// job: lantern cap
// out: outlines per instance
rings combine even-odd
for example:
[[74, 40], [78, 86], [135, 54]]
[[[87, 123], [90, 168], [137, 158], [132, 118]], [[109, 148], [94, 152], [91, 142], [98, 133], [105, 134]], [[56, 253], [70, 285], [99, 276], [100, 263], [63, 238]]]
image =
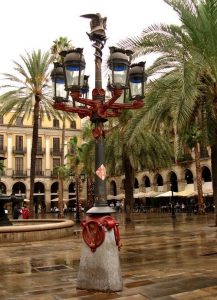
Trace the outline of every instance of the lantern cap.
[[79, 62], [85, 64], [85, 62], [83, 54], [83, 48], [74, 48], [76, 49], [71, 49], [69, 50], [65, 53], [63, 54], [65, 55], [64, 58], [64, 64], [67, 64], [71, 62]]
[[58, 77], [62, 77], [64, 75], [63, 68], [62, 64], [58, 62], [54, 62], [54, 67], [51, 73], [51, 76], [52, 80], [55, 76], [55, 78]]
[[129, 61], [129, 59], [127, 57], [131, 56], [134, 53], [130, 50], [126, 50], [122, 48], [118, 48], [113, 46], [114, 47], [109, 47], [110, 51], [109, 64], [111, 61], [115, 61], [117, 60], [127, 62], [125, 61]]

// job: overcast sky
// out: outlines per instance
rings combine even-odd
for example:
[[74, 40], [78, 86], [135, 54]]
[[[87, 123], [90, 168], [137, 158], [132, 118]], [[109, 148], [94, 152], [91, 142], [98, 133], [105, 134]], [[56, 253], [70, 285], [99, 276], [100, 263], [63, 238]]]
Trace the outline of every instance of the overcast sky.
[[[119, 0], [63, 0], [59, 1], [55, 0], [3, 0], [0, 5], [1, 17], [0, 16], [1, 39], [0, 73], [13, 73], [13, 60], [19, 61], [19, 55], [34, 50], [41, 49], [45, 51], [49, 50], [54, 40], [61, 36], [66, 36], [72, 43], [76, 47], [83, 47], [87, 66], [87, 70], [86, 74], [94, 76], [94, 64], [93, 49], [86, 33], [90, 32], [89, 19], [80, 18], [80, 14], [95, 13], [99, 12], [103, 17], [107, 16], [107, 35], [108, 39], [105, 47], [104, 53], [108, 52], [108, 47], [113, 45], [122, 39], [132, 35], [139, 35], [144, 28], [154, 23], [178, 23], [178, 18], [174, 11], [162, 0], [137, 0], [133, 1]], [[150, 61], [146, 58], [148, 65]]]

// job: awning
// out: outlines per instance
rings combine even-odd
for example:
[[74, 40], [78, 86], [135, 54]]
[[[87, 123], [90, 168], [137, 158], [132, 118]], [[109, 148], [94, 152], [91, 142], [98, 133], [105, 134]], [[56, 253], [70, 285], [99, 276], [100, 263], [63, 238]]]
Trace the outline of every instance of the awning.
[[107, 200], [111, 200], [115, 199], [115, 195], [107, 195]]
[[143, 192], [140, 192], [136, 193], [132, 196], [135, 198], [144, 198], [145, 197], [145, 193]]
[[121, 193], [122, 194], [114, 195], [107, 195], [107, 200], [121, 200], [125, 198], [125, 194]]
[[157, 197], [166, 197], [179, 196], [177, 194], [179, 193], [172, 191], [174, 192], [170, 191], [167, 191], [167, 192], [160, 194], [156, 196], [155, 195], [155, 199]]
[[160, 192], [154, 191], [149, 191], [144, 193], [145, 195], [145, 197], [154, 197], [160, 194]]
[[182, 190], [184, 191], [177, 192], [177, 196], [184, 197], [192, 197], [198, 194], [197, 193], [196, 191], [186, 190]]

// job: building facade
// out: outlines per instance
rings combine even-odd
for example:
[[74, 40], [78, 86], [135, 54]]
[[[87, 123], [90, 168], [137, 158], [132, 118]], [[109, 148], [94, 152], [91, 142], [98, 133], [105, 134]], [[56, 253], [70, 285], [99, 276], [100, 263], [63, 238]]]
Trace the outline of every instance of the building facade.
[[[155, 172], [151, 172], [147, 170], [142, 170], [137, 172], [135, 176], [134, 189], [135, 199], [138, 193], [143, 193], [141, 198], [152, 198], [162, 193], [173, 190], [175, 192], [179, 192], [180, 197], [184, 196], [186, 197], [197, 196], [196, 170], [194, 156], [192, 151], [191, 156], [191, 160], [183, 160], [182, 162], [174, 163], [171, 168], [167, 169], [162, 169]], [[211, 168], [210, 153], [209, 149], [201, 154], [201, 172], [202, 178], [203, 196], [211, 198], [213, 193], [212, 186], [212, 179]], [[120, 199], [124, 198], [124, 176], [117, 177], [113, 177], [109, 178], [107, 186], [108, 188], [108, 194], [110, 199]]]
[[[6, 158], [4, 161], [4, 170], [1, 176], [1, 183], [0, 181], [1, 192], [5, 193], [9, 196], [11, 193], [22, 194], [27, 200], [29, 196], [30, 180], [31, 152], [32, 140], [32, 118], [27, 119], [17, 118], [13, 126], [8, 126], [11, 115], [11, 113], [0, 118], [0, 155]], [[49, 120], [45, 117], [39, 124], [39, 135], [36, 162], [36, 173], [34, 193], [34, 201], [40, 204], [41, 201], [45, 201], [48, 212], [51, 206], [55, 204], [51, 200], [58, 197], [58, 182], [54, 172], [54, 168], [60, 165], [61, 159], [62, 131], [62, 121], [58, 119]], [[80, 138], [81, 128], [81, 122], [80, 118], [76, 118], [72, 121], [66, 119], [65, 128], [64, 155], [65, 157], [64, 165], [68, 163], [66, 155], [69, 151], [69, 140], [74, 136]], [[72, 178], [64, 182], [64, 198], [69, 199], [75, 197], [75, 185]]]

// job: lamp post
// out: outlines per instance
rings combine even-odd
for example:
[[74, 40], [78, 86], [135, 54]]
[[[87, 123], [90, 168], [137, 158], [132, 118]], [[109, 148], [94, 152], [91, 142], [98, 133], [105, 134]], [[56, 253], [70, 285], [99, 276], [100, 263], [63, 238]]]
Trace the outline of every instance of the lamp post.
[[[95, 142], [95, 201], [94, 206], [87, 211], [86, 219], [82, 222], [84, 243], [82, 249], [77, 283], [77, 287], [82, 289], [104, 291], [110, 291], [112, 292], [122, 290], [122, 282], [118, 250], [120, 247], [120, 240], [118, 228], [118, 222], [110, 215], [116, 211], [108, 206], [106, 194], [105, 142], [105, 135], [104, 124], [109, 117], [118, 117], [123, 109], [139, 109], [144, 105], [143, 101], [144, 95], [144, 84], [147, 79], [144, 62], [131, 65], [132, 51], [121, 49], [114, 47], [110, 47], [110, 56], [108, 60], [109, 75], [108, 86], [111, 96], [108, 100], [105, 100], [105, 91], [102, 87], [101, 65], [102, 61], [102, 50], [107, 39], [105, 32], [107, 19], [98, 14], [92, 14], [82, 15], [82, 17], [91, 19], [90, 25], [91, 31], [88, 35], [95, 50], [95, 87], [92, 91], [92, 99], [81, 97], [87, 94], [82, 91], [82, 87], [88, 87], [87, 80], [84, 75], [85, 67], [85, 60], [83, 54], [83, 49], [79, 48], [61, 52], [62, 60], [62, 65], [54, 66], [51, 76], [53, 82], [54, 100], [54, 108], [68, 112], [77, 113], [80, 118], [89, 117], [93, 125], [94, 123], [93, 135]], [[129, 90], [130, 102], [125, 102], [125, 97]], [[72, 100], [69, 100], [63, 92], [70, 93]]]
[[171, 190], [171, 194], [172, 192], [171, 199], [171, 216], [172, 218], [176, 218], [175, 207], [174, 199], [173, 190], [174, 186], [173, 188], [173, 182], [172, 180], [170, 184]]

